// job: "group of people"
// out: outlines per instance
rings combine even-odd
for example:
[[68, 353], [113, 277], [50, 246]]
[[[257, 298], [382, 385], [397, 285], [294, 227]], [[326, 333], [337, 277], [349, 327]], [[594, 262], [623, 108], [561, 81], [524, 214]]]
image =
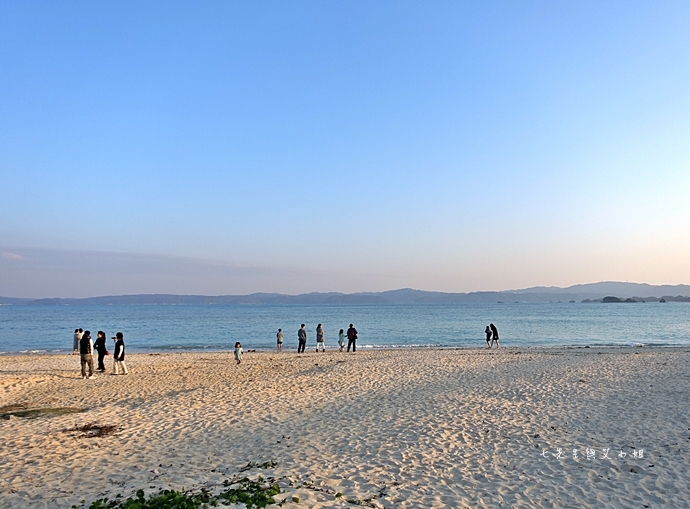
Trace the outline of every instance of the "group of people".
[[[342, 352], [345, 348], [345, 337], [347, 337], [347, 353], [352, 347], [352, 351], [356, 353], [356, 342], [358, 335], [357, 331], [351, 323], [346, 333], [340, 328], [338, 340], [339, 350]], [[322, 324], [319, 323], [316, 328], [316, 353], [321, 347], [321, 351], [325, 353], [325, 333]], [[304, 353], [307, 342], [307, 332], [305, 324], [301, 324], [298, 334], [298, 353]], [[282, 351], [284, 335], [282, 329], [278, 329], [277, 336], [277, 349]]]
[[[98, 367], [97, 371], [102, 373], [106, 371], [104, 360], [105, 356], [109, 355], [106, 345], [106, 334], [102, 331], [98, 331], [96, 341], [92, 340], [90, 331], [79, 328], [74, 331], [73, 350], [73, 355], [79, 354], [81, 363], [81, 373], [82, 379], [91, 379], [94, 374], [94, 366], [93, 351], [97, 352]], [[113, 371], [114, 375], [126, 375], [128, 372], [125, 362], [125, 352], [124, 337], [122, 332], [117, 332], [116, 336], [112, 337], [115, 344]]]
[[494, 341], [496, 345], [496, 349], [500, 347], [499, 342], [499, 337], [497, 329], [495, 325], [492, 323], [485, 328], [487, 348], [491, 349]]
[[[106, 372], [104, 357], [110, 354], [106, 347], [106, 333], [98, 330], [96, 341], [92, 341], [90, 331], [79, 328], [74, 330], [73, 354], [79, 354], [81, 362], [81, 374], [83, 379], [90, 379], [94, 374], [94, 367], [93, 352], [97, 351], [98, 372]], [[115, 343], [114, 361], [112, 374], [117, 375], [121, 374], [126, 375], [128, 371], [125, 362], [125, 352], [124, 337], [122, 332], [117, 332], [115, 336], [111, 338]], [[351, 323], [346, 333], [341, 328], [338, 337], [339, 352], [345, 351], [345, 338], [347, 338], [347, 352], [356, 352], [356, 341], [358, 337], [358, 332]], [[499, 336], [496, 326], [492, 323], [485, 328], [487, 348], [491, 349], [494, 343], [499, 348]], [[319, 323], [316, 328], [316, 352], [325, 351], [325, 334], [322, 324]], [[298, 334], [298, 353], [304, 353], [307, 342], [307, 332], [305, 324], [301, 324]], [[244, 353], [240, 342], [235, 342], [234, 357], [238, 365], [240, 364]], [[282, 351], [284, 335], [281, 328], [277, 331], [277, 349]]]

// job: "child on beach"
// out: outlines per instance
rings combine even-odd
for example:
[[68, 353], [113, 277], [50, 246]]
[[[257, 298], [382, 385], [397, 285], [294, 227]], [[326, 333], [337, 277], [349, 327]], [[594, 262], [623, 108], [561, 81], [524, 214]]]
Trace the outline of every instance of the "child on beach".
[[344, 350], [345, 342], [345, 337], [344, 330], [342, 329], [340, 329], [338, 339], [338, 344], [340, 348], [340, 352], [342, 352]]
[[241, 363], [243, 352], [240, 341], [235, 343], [234, 355], [237, 365]]

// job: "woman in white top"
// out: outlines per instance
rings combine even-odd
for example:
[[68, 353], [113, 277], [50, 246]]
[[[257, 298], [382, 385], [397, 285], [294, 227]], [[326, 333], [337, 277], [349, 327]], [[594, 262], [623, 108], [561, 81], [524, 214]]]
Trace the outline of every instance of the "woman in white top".
[[317, 353], [319, 350], [319, 346], [321, 346], [323, 352], [325, 352], [325, 336], [322, 324], [318, 324], [317, 328], [316, 329], [316, 349]]
[[340, 329], [338, 339], [338, 343], [341, 353], [344, 349], [345, 345], [345, 334], [343, 329]]

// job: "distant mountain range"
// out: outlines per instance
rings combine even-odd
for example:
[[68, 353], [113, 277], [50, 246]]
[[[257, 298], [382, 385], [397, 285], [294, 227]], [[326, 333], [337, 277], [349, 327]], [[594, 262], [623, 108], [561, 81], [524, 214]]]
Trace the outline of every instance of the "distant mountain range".
[[191, 295], [151, 294], [92, 297], [75, 299], [68, 298], [27, 299], [0, 297], [0, 305], [145, 305], [238, 304], [252, 305], [269, 304], [427, 304], [519, 302], [601, 302], [606, 297], [616, 297], [622, 300], [628, 299], [636, 301], [685, 301], [690, 302], [690, 285], [664, 285], [658, 286], [646, 284], [615, 282], [601, 282], [597, 283], [575, 285], [566, 288], [550, 287], [534, 287], [525, 289], [495, 292], [450, 293], [403, 289], [371, 293], [311, 293], [296, 295], [289, 295], [273, 293], [257, 293], [246, 295], [233, 295], [213, 296]]

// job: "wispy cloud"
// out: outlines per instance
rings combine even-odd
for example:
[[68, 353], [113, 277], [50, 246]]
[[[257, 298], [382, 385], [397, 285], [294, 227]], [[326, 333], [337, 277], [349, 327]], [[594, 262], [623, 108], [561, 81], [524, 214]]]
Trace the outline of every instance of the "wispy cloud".
[[23, 260], [26, 258], [22, 256], [11, 252], [8, 252], [4, 251], [0, 253], [3, 258], [10, 260]]

